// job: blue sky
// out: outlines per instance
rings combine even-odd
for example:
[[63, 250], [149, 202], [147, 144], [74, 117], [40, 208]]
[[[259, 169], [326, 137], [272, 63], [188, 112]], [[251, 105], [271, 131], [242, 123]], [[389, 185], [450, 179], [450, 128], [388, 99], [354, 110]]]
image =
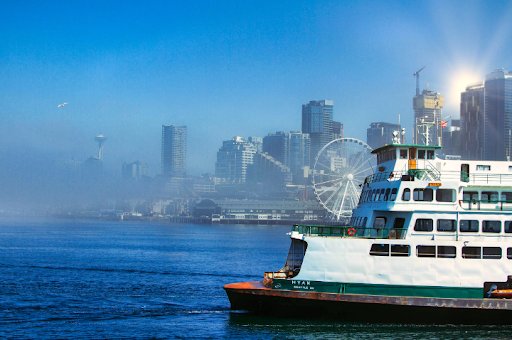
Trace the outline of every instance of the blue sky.
[[[272, 131], [300, 129], [301, 105], [311, 100], [332, 98], [335, 102], [334, 118], [344, 123], [346, 136], [365, 139], [366, 129], [371, 121], [396, 121], [399, 113], [405, 128], [412, 129], [412, 98], [415, 90], [414, 71], [426, 64], [421, 76], [421, 86], [440, 91], [447, 99], [445, 114], [458, 117], [458, 90], [496, 68], [512, 69], [512, 1], [146, 1], [142, 2], [112, 1], [12, 1], [1, 3], [0, 20], [0, 158], [26, 161], [31, 159], [82, 160], [96, 152], [94, 136], [101, 132], [108, 137], [105, 148], [106, 163], [117, 172], [122, 161], [140, 160], [149, 163], [153, 175], [160, 170], [160, 140], [162, 124], [187, 125], [189, 130], [189, 173], [213, 172], [216, 152], [223, 141], [236, 135], [263, 136]], [[56, 109], [60, 102], [70, 103], [63, 109]]]

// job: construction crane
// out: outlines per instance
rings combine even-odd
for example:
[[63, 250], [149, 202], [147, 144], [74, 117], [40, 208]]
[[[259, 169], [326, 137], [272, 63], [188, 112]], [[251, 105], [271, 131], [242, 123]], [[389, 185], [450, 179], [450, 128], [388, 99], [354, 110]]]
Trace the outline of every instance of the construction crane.
[[427, 66], [424, 66], [422, 67], [414, 73], [413, 74], [413, 75], [416, 79], [416, 95], [417, 97], [420, 93], [419, 90], [419, 78], [420, 72]]

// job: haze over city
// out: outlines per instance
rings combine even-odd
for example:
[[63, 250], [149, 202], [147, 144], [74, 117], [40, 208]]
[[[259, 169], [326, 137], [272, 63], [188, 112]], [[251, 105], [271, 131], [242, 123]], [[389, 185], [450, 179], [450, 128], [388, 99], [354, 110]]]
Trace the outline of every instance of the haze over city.
[[98, 152], [94, 138], [99, 132], [107, 136], [104, 160], [109, 171], [119, 172], [122, 162], [145, 161], [152, 176], [160, 173], [161, 124], [187, 125], [188, 131], [187, 169], [189, 174], [213, 173], [216, 153], [223, 141], [235, 136], [266, 136], [269, 132], [301, 130], [301, 105], [311, 100], [330, 99], [334, 100], [334, 119], [344, 124], [344, 135], [365, 140], [366, 127], [373, 121], [397, 122], [399, 113], [409, 138], [413, 123], [412, 99], [415, 89], [414, 72], [425, 65], [420, 86], [438, 91], [445, 97], [444, 116], [459, 117], [460, 91], [496, 68], [511, 69], [512, 5], [509, 1], [428, 1], [417, 3], [402, 1], [387, 2], [227, 1], [162, 2], [155, 1], [133, 4], [118, 1], [38, 2], [4, 3], [0, 16], [0, 74], [3, 80], [0, 86], [0, 159], [2, 163], [0, 174], [4, 200], [14, 193], [39, 188], [42, 198], [59, 182], [58, 174], [52, 173], [55, 163], [73, 160], [82, 161]]

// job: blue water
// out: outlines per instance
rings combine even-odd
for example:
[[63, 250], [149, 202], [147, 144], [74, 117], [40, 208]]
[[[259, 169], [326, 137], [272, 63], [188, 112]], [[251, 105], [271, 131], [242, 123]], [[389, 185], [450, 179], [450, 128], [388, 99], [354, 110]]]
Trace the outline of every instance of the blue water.
[[442, 325], [438, 326], [390, 325], [358, 324], [320, 320], [261, 317], [229, 310], [229, 302], [222, 288], [225, 283], [259, 279], [264, 271], [281, 268], [286, 255], [289, 243], [287, 226], [213, 225], [179, 225], [140, 223], [65, 221], [59, 220], [18, 221], [3, 219], [0, 224], [0, 337], [37, 338], [206, 338], [355, 338], [512, 338], [512, 327]]

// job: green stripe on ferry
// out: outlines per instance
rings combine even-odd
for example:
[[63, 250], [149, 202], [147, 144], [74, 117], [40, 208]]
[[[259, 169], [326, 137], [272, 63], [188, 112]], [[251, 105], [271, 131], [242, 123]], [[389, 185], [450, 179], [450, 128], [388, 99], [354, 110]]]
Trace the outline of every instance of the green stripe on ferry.
[[272, 285], [272, 289], [277, 289], [321, 292], [347, 294], [359, 294], [372, 295], [395, 296], [429, 297], [448, 298], [483, 298], [483, 288], [451, 287], [429, 286], [395, 285], [352, 283], [322, 282], [318, 281], [285, 279], [274, 279]]

